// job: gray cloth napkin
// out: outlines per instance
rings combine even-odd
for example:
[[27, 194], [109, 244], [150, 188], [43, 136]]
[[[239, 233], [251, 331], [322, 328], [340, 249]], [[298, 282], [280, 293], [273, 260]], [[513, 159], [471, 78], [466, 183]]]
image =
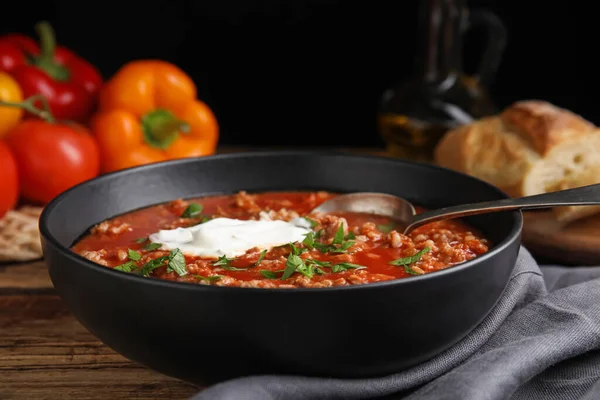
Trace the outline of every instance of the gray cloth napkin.
[[561, 400], [585, 400], [600, 399], [600, 268], [547, 266], [540, 268], [527, 250], [523, 247], [503, 297], [483, 322], [457, 345], [425, 363], [393, 375], [378, 378], [353, 380], [312, 378], [296, 376], [257, 376], [241, 378], [221, 383], [204, 390], [195, 396], [193, 400], [268, 400], [341, 399], [468, 400], [498, 400], [502, 399], [525, 400], [552, 399]]

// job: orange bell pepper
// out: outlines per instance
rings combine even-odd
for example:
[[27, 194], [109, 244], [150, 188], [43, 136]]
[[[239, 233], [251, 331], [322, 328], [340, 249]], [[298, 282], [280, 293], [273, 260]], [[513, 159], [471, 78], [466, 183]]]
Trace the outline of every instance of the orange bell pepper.
[[98, 113], [91, 119], [91, 127], [100, 147], [102, 172], [109, 172], [135, 166], [179, 158], [203, 156], [215, 153], [219, 135], [218, 123], [211, 109], [203, 102], [196, 98], [197, 92], [195, 84], [181, 69], [167, 62], [151, 60], [142, 60], [127, 63], [109, 80], [101, 90], [99, 96]]

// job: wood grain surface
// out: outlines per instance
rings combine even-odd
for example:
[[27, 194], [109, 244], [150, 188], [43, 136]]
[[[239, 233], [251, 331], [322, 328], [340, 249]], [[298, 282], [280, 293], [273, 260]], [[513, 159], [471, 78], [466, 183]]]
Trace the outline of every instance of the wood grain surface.
[[130, 362], [101, 343], [82, 326], [76, 320], [67, 310], [55, 292], [43, 262], [0, 265], [0, 399], [158, 399], [187, 399], [202, 389], [162, 375]]
[[523, 243], [534, 255], [544, 263], [553, 263], [567, 265], [596, 266], [600, 265], [600, 214], [579, 220], [565, 226], [559, 224], [550, 212], [532, 212], [524, 213]]

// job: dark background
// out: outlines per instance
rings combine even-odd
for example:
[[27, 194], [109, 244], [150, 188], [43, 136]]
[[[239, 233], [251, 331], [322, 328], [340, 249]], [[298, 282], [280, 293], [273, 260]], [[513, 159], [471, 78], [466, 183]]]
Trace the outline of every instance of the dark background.
[[[368, 146], [382, 144], [376, 130], [375, 115], [382, 91], [411, 73], [416, 50], [417, 0], [378, 1], [308, 0], [236, 0], [56, 1], [11, 2], [1, 15], [1, 33], [16, 31], [33, 35], [34, 23], [45, 18], [53, 24], [59, 41], [99, 67], [106, 79], [125, 62], [141, 58], [157, 58], [174, 62], [192, 76], [198, 87], [200, 97], [212, 107], [220, 123], [222, 144], [249, 145], [301, 145]], [[506, 24], [510, 36], [503, 60], [491, 92], [499, 108], [519, 99], [540, 98], [570, 109], [600, 125], [600, 114], [595, 105], [595, 95], [600, 86], [597, 71], [600, 65], [592, 59], [598, 50], [596, 18], [592, 10], [593, 2], [573, 1], [567, 2], [491, 0], [467, 2], [471, 8], [485, 8], [496, 13]], [[466, 64], [473, 65], [477, 57], [479, 35], [475, 33], [467, 41]]]

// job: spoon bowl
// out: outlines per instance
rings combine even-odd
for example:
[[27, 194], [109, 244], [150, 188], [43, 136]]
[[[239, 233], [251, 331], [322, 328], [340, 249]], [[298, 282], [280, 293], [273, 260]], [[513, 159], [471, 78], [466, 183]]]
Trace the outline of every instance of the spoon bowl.
[[323, 203], [311, 211], [314, 212], [330, 213], [335, 212], [355, 212], [379, 215], [391, 218], [397, 225], [397, 230], [406, 235], [416, 228], [425, 224], [441, 220], [450, 219], [495, 212], [547, 208], [562, 206], [600, 205], [600, 183], [586, 186], [536, 195], [517, 198], [473, 203], [432, 210], [417, 214], [412, 204], [405, 199], [385, 193], [361, 192], [339, 195]]
[[312, 210], [312, 212], [324, 213], [343, 212], [350, 212], [371, 214], [385, 216], [395, 221], [398, 230], [405, 230], [416, 215], [415, 207], [408, 201], [400, 197], [385, 193], [367, 192], [357, 192], [355, 193], [345, 194], [336, 196], [329, 200], [324, 202]]

